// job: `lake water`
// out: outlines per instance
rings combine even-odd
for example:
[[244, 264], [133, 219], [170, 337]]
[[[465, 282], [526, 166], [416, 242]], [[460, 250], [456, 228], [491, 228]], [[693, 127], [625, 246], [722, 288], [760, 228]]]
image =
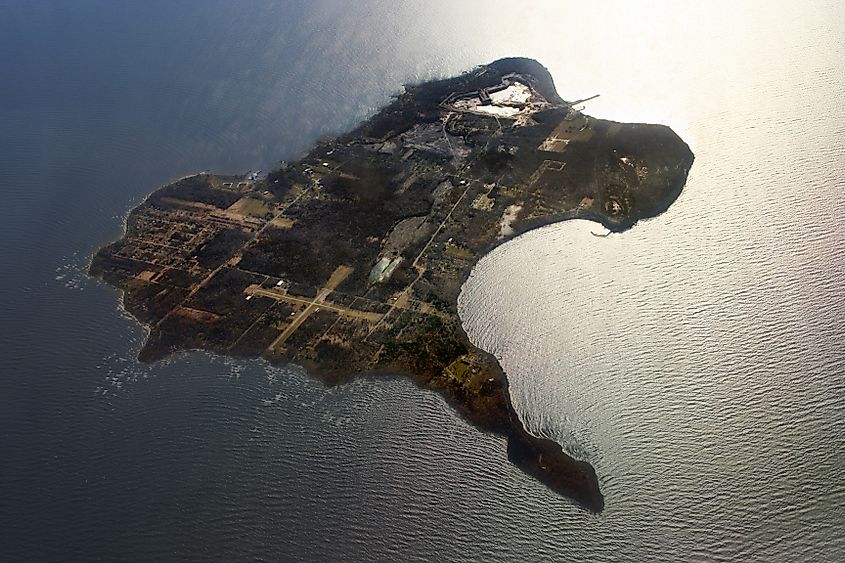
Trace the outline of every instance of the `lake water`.
[[[0, 560], [474, 559], [481, 560], [843, 560], [845, 551], [845, 203], [845, 9], [840, 2], [677, 5], [673, 3], [540, 3], [525, 6], [502, 2], [146, 2], [133, 5], [104, 1], [0, 3], [0, 257]], [[601, 227], [580, 221], [550, 226], [509, 242], [482, 260], [462, 292], [460, 308], [470, 338], [501, 358], [518, 410], [532, 431], [552, 437], [597, 468], [607, 509], [593, 516], [547, 490], [507, 463], [503, 440], [468, 427], [441, 399], [398, 378], [326, 389], [295, 368], [281, 369], [190, 352], [149, 367], [134, 362], [145, 332], [116, 308], [117, 294], [84, 275], [92, 251], [119, 235], [126, 212], [158, 185], [200, 169], [232, 173], [293, 159], [317, 139], [347, 130], [386, 102], [405, 83], [444, 77], [509, 54], [531, 56], [548, 66], [564, 99], [601, 94], [586, 110], [597, 117], [670, 124], [697, 155], [686, 190], [668, 212], [621, 235], [594, 237]]]

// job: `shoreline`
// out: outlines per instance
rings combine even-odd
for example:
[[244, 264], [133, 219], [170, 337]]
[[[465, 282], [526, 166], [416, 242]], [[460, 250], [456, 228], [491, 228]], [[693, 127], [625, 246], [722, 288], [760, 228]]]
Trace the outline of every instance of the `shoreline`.
[[[348, 373], [340, 377], [323, 373], [318, 370], [292, 361], [274, 362], [268, 359], [226, 354], [198, 347], [178, 350], [185, 353], [199, 352], [236, 361], [265, 363], [273, 368], [282, 368], [292, 365], [302, 369], [308, 377], [327, 387], [349, 384], [358, 379], [368, 379], [376, 381], [382, 378], [408, 379], [418, 388], [435, 392], [467, 422], [480, 431], [504, 436], [508, 443], [508, 458], [525, 472], [530, 474], [554, 491], [568, 496], [593, 513], [600, 513], [604, 507], [604, 499], [598, 488], [598, 478], [592, 467], [586, 460], [575, 457], [566, 452], [560, 444], [530, 432], [513, 406], [509, 388], [509, 379], [500, 362], [492, 353], [479, 347], [468, 337], [461, 322], [459, 327], [464, 337], [492, 361], [504, 381], [504, 393], [512, 416], [510, 428], [504, 425], [500, 428], [491, 429], [482, 422], [473, 418], [472, 413], [466, 410], [466, 406], [443, 390], [434, 388], [427, 382], [400, 369]], [[572, 220], [586, 220], [600, 225], [613, 234], [623, 234], [637, 224], [640, 220], [657, 218], [668, 209], [683, 190], [685, 182], [679, 184], [659, 211], [637, 219], [627, 225], [612, 224], [596, 214], [579, 212], [566, 213], [537, 222], [500, 239], [476, 259], [461, 281], [461, 294], [467, 280], [479, 262], [498, 247], [515, 241], [521, 236], [533, 231]], [[573, 491], [569, 486], [544, 479], [544, 472], [539, 461], [543, 455], [547, 455], [546, 462], [578, 467], [591, 483], [586, 487], [598, 493], [579, 498], [578, 491]], [[126, 291], [119, 288], [118, 311], [141, 327], [145, 342], [151, 333], [151, 327], [127, 309], [125, 302]], [[135, 358], [141, 364], [154, 364], [167, 358], [161, 358], [148, 362]], [[199, 172], [182, 177], [177, 181], [207, 174]], [[97, 276], [93, 276], [99, 283], [109, 286], [108, 282]]]

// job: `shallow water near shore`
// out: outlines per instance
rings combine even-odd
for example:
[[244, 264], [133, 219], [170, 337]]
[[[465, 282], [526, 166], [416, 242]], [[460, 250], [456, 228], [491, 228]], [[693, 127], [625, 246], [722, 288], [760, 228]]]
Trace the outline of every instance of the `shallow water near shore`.
[[[593, 8], [556, 2], [522, 9], [519, 17], [501, 19], [498, 5], [439, 3], [196, 3], [127, 5], [101, 2], [3, 4], [0, 13], [0, 67], [0, 120], [8, 133], [0, 139], [0, 244], [5, 272], [0, 281], [0, 560], [106, 559], [175, 560], [296, 559], [835, 560], [845, 558], [845, 260], [842, 255], [845, 175], [844, 8], [836, 2], [779, 6], [749, 3], [680, 8], [671, 3]], [[157, 186], [194, 171], [265, 170], [369, 116], [405, 83], [448, 76], [509, 54], [534, 57], [549, 68], [564, 99], [601, 94], [585, 111], [600, 118], [670, 124], [690, 145], [697, 158], [682, 196], [665, 214], [608, 237], [597, 224], [574, 220], [529, 232], [482, 259], [461, 294], [460, 313], [472, 340], [497, 355], [509, 375], [515, 405], [532, 431], [551, 437], [596, 467], [607, 502], [603, 514], [588, 514], [510, 466], [503, 441], [469, 427], [437, 396], [398, 378], [326, 388], [300, 371], [190, 352], [151, 366], [134, 361], [145, 332], [116, 308], [118, 294], [84, 275], [91, 252], [119, 234], [126, 212]]]

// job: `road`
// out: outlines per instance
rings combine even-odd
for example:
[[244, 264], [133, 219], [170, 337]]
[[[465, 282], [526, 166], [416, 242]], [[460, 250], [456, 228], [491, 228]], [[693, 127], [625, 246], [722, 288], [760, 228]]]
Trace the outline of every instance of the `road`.
[[353, 271], [353, 268], [346, 266], [338, 266], [334, 271], [325, 285], [316, 296], [294, 319], [276, 339], [271, 344], [267, 349], [271, 352], [283, 344], [303, 323], [318, 307], [323, 306], [323, 302], [328, 295]]

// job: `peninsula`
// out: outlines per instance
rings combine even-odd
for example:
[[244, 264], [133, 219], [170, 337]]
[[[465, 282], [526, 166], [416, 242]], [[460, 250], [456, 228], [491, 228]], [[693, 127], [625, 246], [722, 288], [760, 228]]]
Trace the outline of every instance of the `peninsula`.
[[506, 375], [491, 355], [473, 345], [461, 328], [456, 299], [475, 262], [493, 248], [529, 229], [570, 218], [589, 218], [616, 232], [664, 211], [681, 193], [694, 157], [688, 146], [668, 126], [609, 122], [582, 114], [577, 104], [559, 98], [548, 70], [534, 60], [515, 58], [499, 60], [454, 78], [410, 86], [381, 111], [349, 133], [317, 144], [302, 158], [264, 176], [256, 173], [234, 176], [197, 174], [156, 190], [128, 216], [124, 237], [96, 252], [89, 272], [123, 291], [124, 308], [151, 330], [138, 359], [149, 363], [179, 350], [202, 349], [233, 356], [262, 357], [274, 363], [295, 362], [328, 383], [340, 383], [362, 374], [407, 374], [421, 387], [438, 391], [468, 420], [482, 429], [507, 437], [511, 462], [555, 491], [596, 512], [605, 505], [593, 467], [567, 455], [557, 443], [528, 433], [511, 405]]

